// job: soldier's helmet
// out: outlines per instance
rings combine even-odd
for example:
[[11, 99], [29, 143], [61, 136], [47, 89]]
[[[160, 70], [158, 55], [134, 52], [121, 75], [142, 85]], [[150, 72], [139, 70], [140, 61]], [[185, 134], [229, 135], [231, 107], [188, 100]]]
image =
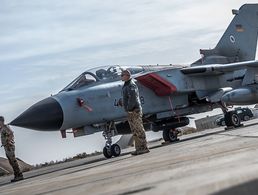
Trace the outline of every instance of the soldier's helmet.
[[4, 117], [2, 116], [0, 116], [0, 121], [3, 122], [4, 122]]

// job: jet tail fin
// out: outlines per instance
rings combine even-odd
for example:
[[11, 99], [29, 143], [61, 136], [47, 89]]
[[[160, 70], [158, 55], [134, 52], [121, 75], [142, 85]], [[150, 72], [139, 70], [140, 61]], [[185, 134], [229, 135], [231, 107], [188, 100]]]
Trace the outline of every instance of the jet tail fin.
[[258, 4], [245, 4], [238, 10], [232, 10], [232, 13], [235, 15], [233, 19], [226, 30], [214, 49], [206, 50], [200, 50], [201, 55], [202, 53], [202, 58], [193, 63], [192, 66], [195, 66], [205, 64], [224, 64], [238, 62], [254, 60], [255, 59], [257, 43], [258, 27]]

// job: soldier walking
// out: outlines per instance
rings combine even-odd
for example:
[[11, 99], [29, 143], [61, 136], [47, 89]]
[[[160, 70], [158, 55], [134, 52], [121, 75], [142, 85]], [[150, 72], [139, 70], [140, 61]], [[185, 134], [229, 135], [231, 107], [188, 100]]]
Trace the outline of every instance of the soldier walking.
[[15, 182], [18, 181], [23, 180], [23, 175], [18, 164], [18, 162], [15, 156], [15, 152], [14, 137], [13, 131], [10, 128], [10, 127], [4, 124], [4, 117], [2, 116], [0, 116], [0, 126], [1, 138], [2, 146], [4, 146], [5, 152], [11, 166], [12, 166], [14, 174], [14, 179], [11, 180], [11, 182]]
[[150, 152], [149, 151], [147, 144], [145, 131], [143, 126], [142, 117], [142, 109], [139, 96], [139, 91], [137, 86], [131, 77], [131, 74], [129, 70], [123, 70], [121, 74], [122, 81], [124, 81], [124, 85], [122, 89], [123, 97], [123, 106], [125, 110], [128, 114], [128, 120], [133, 136], [135, 143], [135, 151], [130, 154], [134, 155], [138, 155], [146, 153]]

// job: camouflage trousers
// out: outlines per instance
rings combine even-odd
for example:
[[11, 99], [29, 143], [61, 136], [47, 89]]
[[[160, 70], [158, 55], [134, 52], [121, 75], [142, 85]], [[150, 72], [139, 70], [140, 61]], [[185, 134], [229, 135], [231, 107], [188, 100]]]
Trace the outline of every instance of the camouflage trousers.
[[5, 151], [5, 152], [10, 164], [12, 167], [14, 174], [15, 177], [21, 176], [22, 174], [22, 173], [19, 166], [18, 162], [15, 156], [15, 146], [6, 146], [4, 147]]
[[130, 127], [131, 130], [133, 135], [133, 138], [135, 142], [135, 147], [136, 151], [140, 151], [148, 149], [147, 144], [145, 132], [143, 125], [142, 118], [142, 113], [139, 111], [135, 111], [128, 113], [128, 120]]

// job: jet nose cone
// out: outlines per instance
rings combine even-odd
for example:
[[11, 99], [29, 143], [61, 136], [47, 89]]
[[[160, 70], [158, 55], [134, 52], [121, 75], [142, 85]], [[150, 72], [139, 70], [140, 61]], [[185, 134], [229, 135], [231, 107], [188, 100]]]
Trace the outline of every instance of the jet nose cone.
[[49, 97], [33, 105], [19, 116], [10, 123], [10, 125], [12, 125], [31, 129], [40, 130], [44, 130], [49, 131], [54, 130], [58, 130], [61, 128], [63, 121], [63, 111], [60, 105], [54, 98], [50, 97]]

